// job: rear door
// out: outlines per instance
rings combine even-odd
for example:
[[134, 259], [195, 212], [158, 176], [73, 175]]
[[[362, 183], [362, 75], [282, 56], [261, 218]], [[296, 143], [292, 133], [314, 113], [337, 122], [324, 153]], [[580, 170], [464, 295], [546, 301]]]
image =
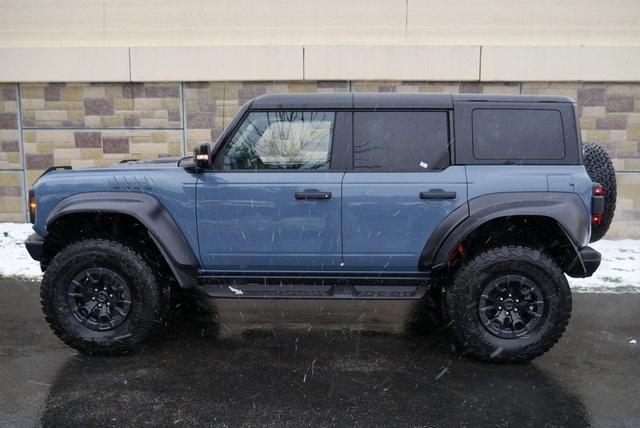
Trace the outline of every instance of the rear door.
[[329, 111], [253, 111], [248, 113], [222, 149], [211, 172], [203, 173], [198, 184], [197, 207], [200, 254], [204, 269], [216, 271], [275, 272], [338, 270], [341, 260], [341, 182], [346, 167], [335, 159], [346, 137], [350, 139], [350, 117], [344, 113]]
[[344, 269], [381, 272], [418, 272], [419, 257], [429, 237], [439, 223], [456, 208], [467, 202], [467, 191], [465, 166], [451, 166], [450, 139], [450, 112], [445, 110], [383, 111], [354, 111], [353, 157], [351, 168], [343, 179], [343, 247]]

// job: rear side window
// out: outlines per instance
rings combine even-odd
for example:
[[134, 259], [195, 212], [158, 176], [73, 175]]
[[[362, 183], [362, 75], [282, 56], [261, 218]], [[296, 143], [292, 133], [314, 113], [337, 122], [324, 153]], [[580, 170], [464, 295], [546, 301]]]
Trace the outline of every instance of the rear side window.
[[445, 169], [449, 164], [448, 135], [448, 116], [446, 112], [426, 112], [407, 111], [403, 112], [354, 112], [354, 169], [386, 171], [420, 171]]
[[563, 126], [560, 112], [556, 110], [532, 109], [474, 109], [473, 114], [473, 155], [476, 160], [501, 160], [522, 161], [527, 159], [540, 160], [562, 160], [565, 156]]

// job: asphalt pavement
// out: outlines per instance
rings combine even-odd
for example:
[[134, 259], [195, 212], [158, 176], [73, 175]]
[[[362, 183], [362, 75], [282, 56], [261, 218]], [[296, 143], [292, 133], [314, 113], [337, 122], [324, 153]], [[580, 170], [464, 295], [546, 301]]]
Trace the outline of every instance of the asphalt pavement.
[[574, 312], [566, 334], [550, 352], [530, 363], [514, 365], [489, 364], [462, 357], [454, 350], [448, 332], [432, 330], [424, 314], [416, 317], [414, 303], [361, 301], [185, 300], [163, 336], [136, 355], [121, 357], [88, 357], [68, 348], [51, 333], [40, 312], [38, 283], [0, 278], [0, 426], [120, 426], [124, 425], [317, 426], [640, 426], [640, 345], [631, 342], [640, 340], [640, 294], [574, 294]]

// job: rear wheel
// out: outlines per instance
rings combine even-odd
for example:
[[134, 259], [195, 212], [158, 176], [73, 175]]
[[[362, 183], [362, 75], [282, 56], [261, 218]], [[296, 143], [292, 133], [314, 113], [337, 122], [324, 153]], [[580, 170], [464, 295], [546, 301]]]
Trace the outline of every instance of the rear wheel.
[[41, 303], [46, 319], [55, 333], [68, 345], [82, 352], [90, 354], [112, 354], [127, 353], [135, 350], [158, 330], [166, 314], [168, 303], [166, 289], [159, 285], [154, 274], [145, 260], [131, 248], [116, 242], [102, 239], [81, 241], [71, 244], [54, 257], [45, 272], [41, 288]]
[[454, 335], [463, 352], [485, 360], [504, 362], [517, 362], [529, 360], [543, 354], [552, 347], [563, 334], [571, 314], [571, 296], [569, 286], [561, 269], [550, 257], [536, 249], [524, 246], [503, 246], [486, 250], [474, 256], [460, 267], [454, 275], [453, 281], [446, 293], [446, 305]]
[[597, 144], [591, 143], [586, 143], [583, 148], [584, 152], [584, 164], [588, 174], [592, 181], [601, 184], [604, 190], [604, 212], [602, 216], [602, 220], [600, 224], [592, 224], [591, 243], [602, 239], [608, 230], [612, 222], [616, 206], [617, 192], [617, 187], [615, 171], [610, 157], [604, 148]]

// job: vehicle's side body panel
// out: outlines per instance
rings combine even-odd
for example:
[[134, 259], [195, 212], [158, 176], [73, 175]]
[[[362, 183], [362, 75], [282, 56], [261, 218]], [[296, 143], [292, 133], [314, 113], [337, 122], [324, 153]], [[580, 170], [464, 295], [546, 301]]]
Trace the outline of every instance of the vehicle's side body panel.
[[[270, 172], [248, 171], [244, 172], [213, 172], [200, 174], [197, 196], [197, 210], [200, 251], [203, 267], [209, 270], [234, 271], [307, 270], [312, 271], [337, 270], [341, 262], [341, 244], [340, 217], [342, 172]], [[296, 192], [314, 190], [331, 193], [331, 198], [324, 200], [299, 200], [295, 198]]]
[[[442, 171], [424, 172], [402, 172], [392, 173], [352, 172], [347, 173], [343, 181], [343, 236], [344, 270], [391, 271], [416, 271], [421, 253], [426, 242], [433, 231], [451, 212], [467, 202], [467, 186], [464, 166], [452, 166]], [[455, 197], [451, 199], [420, 199], [420, 193], [435, 190], [455, 192]]]
[[583, 165], [467, 165], [467, 171], [469, 199], [488, 194], [496, 193], [517, 192], [563, 192], [576, 194], [583, 200], [585, 212], [590, 213], [592, 190], [592, 183]]

